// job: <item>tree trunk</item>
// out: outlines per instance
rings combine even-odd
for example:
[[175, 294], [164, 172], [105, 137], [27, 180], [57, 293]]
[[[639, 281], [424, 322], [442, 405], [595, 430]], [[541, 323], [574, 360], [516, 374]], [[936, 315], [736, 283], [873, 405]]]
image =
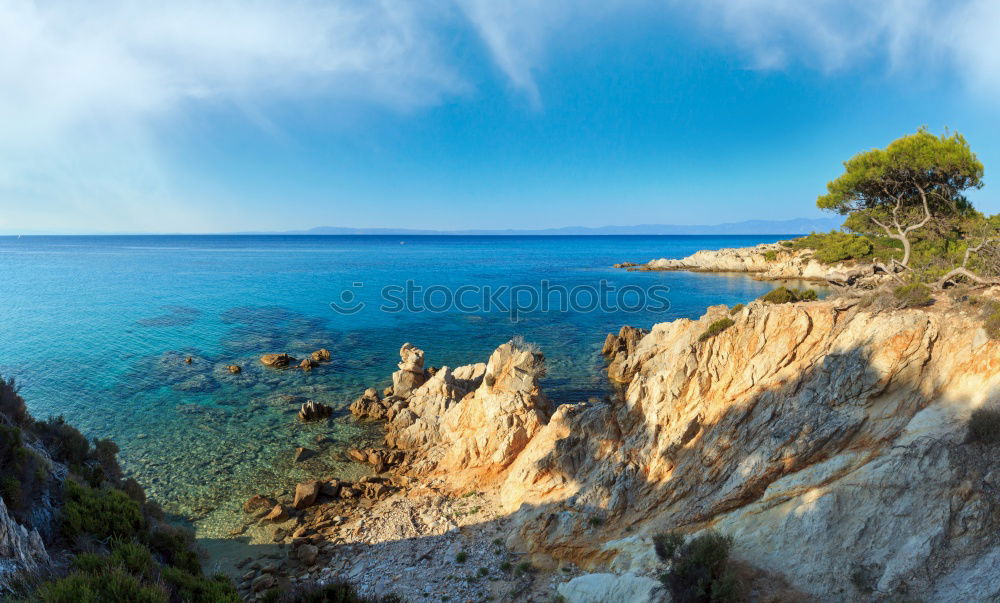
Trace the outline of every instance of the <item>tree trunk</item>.
[[908, 239], [905, 235], [902, 235], [897, 238], [903, 243], [904, 254], [901, 263], [904, 267], [907, 267], [910, 258], [911, 250], [911, 245]]

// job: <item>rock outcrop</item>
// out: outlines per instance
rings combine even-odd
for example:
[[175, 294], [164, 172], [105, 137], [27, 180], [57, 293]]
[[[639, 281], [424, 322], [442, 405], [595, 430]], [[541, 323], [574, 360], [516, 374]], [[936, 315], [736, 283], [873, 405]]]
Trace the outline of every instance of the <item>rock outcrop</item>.
[[742, 248], [727, 248], [716, 250], [703, 250], [681, 259], [655, 259], [643, 264], [624, 263], [615, 265], [631, 271], [665, 271], [732, 272], [749, 273], [759, 280], [775, 280], [794, 279], [818, 281], [864, 288], [874, 288], [886, 278], [874, 265], [867, 263], [849, 263], [825, 264], [813, 258], [811, 249], [792, 250], [778, 243]]
[[299, 420], [305, 422], [317, 421], [328, 418], [333, 414], [333, 407], [310, 400], [301, 405], [298, 415]]
[[424, 361], [424, 351], [408, 343], [404, 343], [400, 350], [401, 361], [398, 365], [399, 370], [392, 374], [394, 395], [405, 397], [412, 391], [424, 383], [427, 377], [423, 367]]
[[271, 354], [265, 354], [260, 357], [260, 362], [266, 366], [277, 368], [283, 368], [289, 366], [290, 363], [295, 361], [295, 359], [287, 354], [283, 353], [273, 353]]
[[6, 577], [12, 573], [21, 570], [33, 571], [40, 566], [48, 564], [49, 556], [38, 530], [29, 530], [20, 524], [11, 517], [2, 498], [0, 498], [0, 586], [4, 585]]
[[[711, 527], [735, 538], [734, 555], [749, 564], [784, 576], [796, 588], [830, 601], [862, 597], [867, 590], [885, 598], [903, 593], [944, 593], [942, 600], [982, 600], [1000, 596], [1000, 572], [988, 569], [999, 557], [1000, 473], [993, 465], [996, 446], [967, 441], [968, 421], [973, 409], [1000, 403], [1000, 342], [987, 338], [977, 319], [941, 299], [935, 308], [871, 313], [854, 298], [819, 302], [775, 305], [752, 303], [736, 315], [733, 327], [704, 342], [698, 338], [711, 322], [729, 313], [724, 306], [712, 308], [698, 321], [682, 320], [656, 325], [621, 362], [623, 374], [631, 376], [623, 398], [609, 403], [585, 403], [560, 406], [513, 462], [500, 489], [506, 506], [517, 514], [520, 527], [507, 543], [517, 549], [598, 568], [617, 562], [619, 569], [630, 569], [617, 543], [669, 529], [694, 532]], [[586, 519], [596, 515], [604, 519], [597, 533]]]
[[386, 443], [391, 447], [412, 452], [408, 463], [410, 470], [417, 473], [448, 473], [457, 484], [463, 479], [490, 481], [502, 475], [531, 438], [547, 421], [550, 413], [549, 402], [538, 387], [538, 379], [544, 375], [544, 355], [534, 346], [517, 339], [498, 347], [486, 364], [467, 365], [454, 369], [442, 367], [420, 385], [404, 396], [398, 393], [406, 390], [406, 381], [397, 378], [406, 366], [415, 370], [423, 364], [423, 352], [404, 344], [401, 352], [401, 370], [394, 375], [394, 394], [379, 403], [370, 389], [351, 409], [366, 417], [361, 410], [375, 408], [375, 417], [386, 416]]

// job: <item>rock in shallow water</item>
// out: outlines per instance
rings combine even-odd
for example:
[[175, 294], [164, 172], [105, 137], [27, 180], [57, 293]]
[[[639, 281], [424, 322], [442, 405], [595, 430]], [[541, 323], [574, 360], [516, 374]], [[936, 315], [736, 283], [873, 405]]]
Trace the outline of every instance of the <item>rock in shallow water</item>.
[[295, 359], [284, 353], [278, 354], [266, 354], [260, 357], [260, 362], [266, 366], [277, 368], [287, 367]]

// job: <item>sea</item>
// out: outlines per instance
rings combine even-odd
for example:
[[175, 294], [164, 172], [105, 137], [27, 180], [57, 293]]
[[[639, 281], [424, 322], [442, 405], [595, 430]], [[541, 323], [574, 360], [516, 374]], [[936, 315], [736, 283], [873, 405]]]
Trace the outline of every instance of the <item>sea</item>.
[[[557, 404], [611, 396], [599, 351], [606, 335], [626, 325], [648, 328], [659, 322], [700, 316], [708, 305], [747, 303], [775, 286], [743, 275], [676, 272], [631, 272], [612, 267], [617, 262], [683, 257], [698, 250], [755, 245], [792, 236], [42, 236], [0, 237], [0, 375], [15, 378], [35, 418], [62, 416], [90, 438], [112, 438], [120, 448], [121, 463], [172, 516], [191, 522], [202, 537], [225, 537], [239, 519], [242, 501], [257, 492], [282, 492], [304, 477], [358, 473], [343, 453], [348, 447], [378, 444], [379, 426], [353, 421], [346, 407], [367, 388], [389, 386], [404, 341], [424, 349], [428, 368], [485, 362], [493, 349], [517, 335], [540, 346], [548, 363], [542, 389]], [[321, 347], [331, 351], [331, 360], [309, 371], [263, 367], [260, 355], [283, 352], [302, 359]], [[330, 421], [302, 425], [295, 417], [299, 406], [310, 399], [336, 409]], [[318, 437], [334, 443], [308, 462], [293, 461], [296, 447], [317, 448]], [[241, 366], [240, 374], [229, 373], [228, 365]]]

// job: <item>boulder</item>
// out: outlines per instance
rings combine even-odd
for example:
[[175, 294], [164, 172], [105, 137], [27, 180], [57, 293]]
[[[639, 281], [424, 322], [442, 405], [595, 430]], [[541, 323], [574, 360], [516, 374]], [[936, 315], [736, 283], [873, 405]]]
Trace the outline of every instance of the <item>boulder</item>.
[[320, 493], [331, 498], [335, 498], [339, 497], [340, 483], [337, 479], [330, 479], [322, 483], [320, 487]]
[[276, 504], [272, 510], [262, 518], [265, 520], [279, 522], [286, 520], [288, 517], [288, 510], [281, 504]]
[[297, 548], [296, 555], [300, 562], [307, 566], [311, 566], [315, 564], [319, 553], [319, 549], [317, 546], [309, 544], [303, 544]]
[[401, 360], [398, 365], [399, 370], [392, 374], [394, 395], [404, 397], [421, 385], [428, 379], [423, 367], [424, 361], [424, 352], [409, 343], [404, 343], [400, 350]]
[[275, 504], [275, 500], [260, 494], [256, 494], [250, 498], [244, 503], [243, 507], [244, 513], [252, 513], [273, 507]]
[[226, 367], [229, 372], [233, 374], [237, 374], [241, 373], [242, 368], [238, 365], [229, 365]]
[[253, 579], [251, 583], [251, 590], [255, 592], [260, 592], [268, 590], [274, 587], [278, 583], [276, 578], [273, 574], [268, 573], [262, 574]]
[[349, 408], [350, 412], [356, 417], [361, 418], [382, 419], [386, 417], [387, 407], [380, 398], [378, 392], [373, 388], [368, 388]]
[[334, 409], [327, 405], [309, 400], [302, 405], [298, 414], [299, 420], [305, 422], [321, 420], [330, 417]]
[[294, 462], [301, 462], [313, 457], [316, 453], [312, 450], [304, 447], [297, 447], [294, 457]]
[[331, 355], [329, 351], [325, 347], [311, 353], [311, 359], [316, 362], [321, 362], [330, 361]]
[[318, 481], [310, 481], [297, 484], [293, 504], [294, 508], [300, 510], [314, 505], [320, 493], [322, 483]]
[[623, 603], [649, 603], [662, 600], [664, 595], [661, 583], [655, 579], [629, 573], [622, 575], [607, 573], [583, 574], [556, 587], [559, 594], [567, 603], [604, 603], [608, 602]]
[[607, 335], [601, 353], [606, 359], [608, 363], [608, 375], [611, 380], [621, 383], [628, 383], [634, 375], [634, 366], [630, 368], [628, 359], [638, 346], [640, 341], [650, 331], [629, 326], [623, 326], [617, 336], [611, 333]]
[[307, 359], [303, 359], [299, 365], [300, 368], [305, 371], [310, 371], [314, 367], [316, 363], [310, 358], [305, 358]]
[[260, 362], [266, 366], [276, 368], [280, 368], [287, 367], [295, 359], [287, 354], [281, 353], [279, 354], [266, 354], [260, 357]]

